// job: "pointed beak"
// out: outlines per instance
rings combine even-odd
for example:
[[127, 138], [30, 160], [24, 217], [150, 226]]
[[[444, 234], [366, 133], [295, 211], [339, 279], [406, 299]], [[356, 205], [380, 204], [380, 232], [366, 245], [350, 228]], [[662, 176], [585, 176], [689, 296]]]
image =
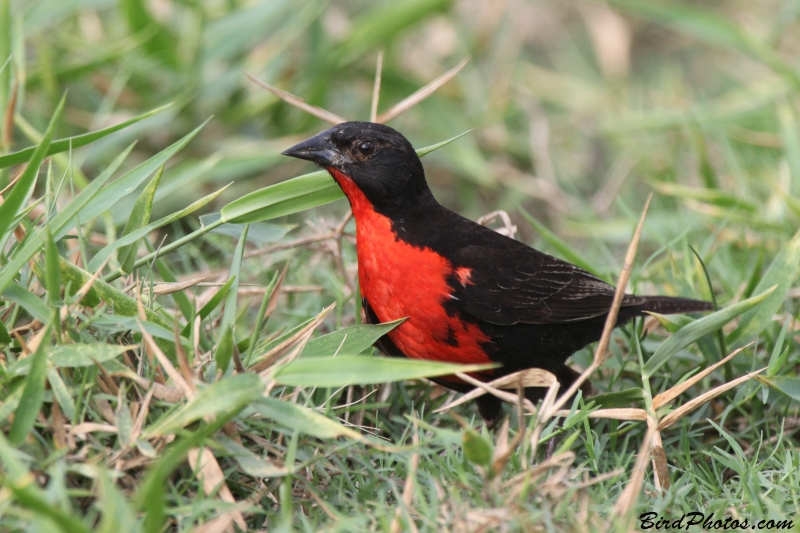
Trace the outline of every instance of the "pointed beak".
[[314, 162], [321, 166], [326, 167], [338, 166], [345, 161], [349, 161], [349, 159], [342, 155], [339, 151], [330, 141], [330, 131], [325, 131], [298, 144], [282, 152], [282, 155], [293, 157]]

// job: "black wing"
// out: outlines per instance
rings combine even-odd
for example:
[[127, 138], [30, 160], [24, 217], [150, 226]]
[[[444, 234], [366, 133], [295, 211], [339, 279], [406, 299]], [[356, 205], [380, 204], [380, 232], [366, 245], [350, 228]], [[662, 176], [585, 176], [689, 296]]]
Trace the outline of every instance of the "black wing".
[[[450, 282], [454, 289], [452, 304], [461, 310], [484, 321], [501, 325], [512, 325], [520, 322], [532, 324], [550, 324], [584, 320], [607, 313], [611, 306], [615, 291], [614, 287], [588, 272], [576, 266], [506, 238], [490, 243], [466, 246], [458, 252], [455, 267], [469, 268], [469, 275], [466, 280], [455, 274]], [[623, 301], [623, 306], [640, 305], [645, 303], [645, 298], [627, 295]], [[504, 245], [499, 249], [495, 243]]]

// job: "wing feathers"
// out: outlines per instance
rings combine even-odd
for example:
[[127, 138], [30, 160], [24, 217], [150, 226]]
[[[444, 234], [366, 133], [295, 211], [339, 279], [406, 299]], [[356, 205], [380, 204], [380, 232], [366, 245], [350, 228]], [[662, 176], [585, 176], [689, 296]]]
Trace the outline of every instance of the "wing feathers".
[[[514, 241], [513, 245], [504, 239], [505, 248], [501, 250], [487, 244], [464, 247], [458, 257], [460, 264], [455, 266], [470, 269], [469, 283], [464, 284], [453, 281], [454, 293], [464, 311], [482, 320], [501, 325], [512, 325], [519, 322], [535, 324], [557, 323], [584, 320], [607, 313], [613, 300], [615, 288], [593, 275], [575, 266]], [[638, 305], [644, 303], [644, 298], [627, 296], [622, 305]], [[514, 265], [509, 267], [497, 265]]]

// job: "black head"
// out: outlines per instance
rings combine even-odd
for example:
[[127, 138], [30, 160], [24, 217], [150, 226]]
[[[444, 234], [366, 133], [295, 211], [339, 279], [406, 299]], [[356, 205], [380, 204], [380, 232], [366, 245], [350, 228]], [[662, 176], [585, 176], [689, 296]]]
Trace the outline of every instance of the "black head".
[[347, 122], [335, 126], [284, 151], [284, 155], [312, 161], [332, 172], [338, 171], [351, 179], [376, 209], [422, 204], [434, 199], [427, 185], [422, 165], [410, 142], [400, 133], [385, 125], [367, 122]]

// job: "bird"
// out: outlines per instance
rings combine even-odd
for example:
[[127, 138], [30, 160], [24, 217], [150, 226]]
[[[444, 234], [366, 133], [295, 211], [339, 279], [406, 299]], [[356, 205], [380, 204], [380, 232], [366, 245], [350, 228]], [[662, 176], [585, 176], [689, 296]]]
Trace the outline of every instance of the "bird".
[[[375, 324], [406, 318], [374, 344], [385, 355], [451, 363], [470, 364], [499, 363], [499, 367], [475, 375], [485, 382], [527, 368], [540, 368], [553, 373], [565, 391], [580, 374], [564, 363], [573, 353], [600, 339], [616, 288], [584, 269], [540, 251], [464, 217], [439, 203], [429, 188], [421, 161], [409, 141], [399, 132], [384, 124], [355, 121], [340, 123], [285, 150], [282, 155], [310, 161], [327, 170], [348, 199], [355, 220], [358, 275], [364, 322]], [[685, 298], [626, 294], [621, 301], [615, 328], [649, 312], [669, 314], [710, 311], [711, 303]], [[502, 401], [488, 393], [475, 399], [480, 415], [490, 428], [502, 417]], [[442, 376], [433, 381], [461, 393], [474, 387], [455, 376]], [[527, 387], [524, 395], [534, 403], [544, 397], [545, 388]]]

